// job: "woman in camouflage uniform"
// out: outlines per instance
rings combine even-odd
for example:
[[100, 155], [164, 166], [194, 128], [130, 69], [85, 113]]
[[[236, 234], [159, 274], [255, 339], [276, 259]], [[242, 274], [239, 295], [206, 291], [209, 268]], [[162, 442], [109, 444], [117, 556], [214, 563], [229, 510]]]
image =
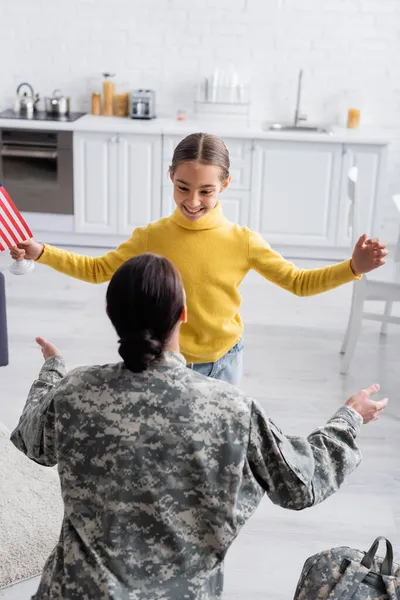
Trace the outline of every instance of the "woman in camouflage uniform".
[[227, 383], [207, 378], [186, 367], [185, 360], [179, 353], [179, 327], [186, 319], [185, 295], [179, 274], [167, 259], [147, 254], [128, 260], [113, 276], [107, 291], [107, 312], [119, 336], [120, 363], [79, 368], [67, 374], [65, 363], [55, 347], [38, 337], [46, 361], [37, 380], [33, 383], [21, 419], [11, 438], [14, 444], [31, 459], [43, 465], [58, 465], [65, 511], [59, 542], [46, 563], [35, 600], [212, 600], [222, 597], [224, 556], [244, 523], [253, 514], [265, 491], [273, 502], [287, 509], [300, 510], [322, 501], [336, 491], [361, 458], [355, 439], [363, 422], [376, 419], [388, 401], [374, 402], [369, 398], [380, 386], [373, 386], [356, 394], [324, 425], [305, 438], [288, 438], [266, 417], [258, 404]]

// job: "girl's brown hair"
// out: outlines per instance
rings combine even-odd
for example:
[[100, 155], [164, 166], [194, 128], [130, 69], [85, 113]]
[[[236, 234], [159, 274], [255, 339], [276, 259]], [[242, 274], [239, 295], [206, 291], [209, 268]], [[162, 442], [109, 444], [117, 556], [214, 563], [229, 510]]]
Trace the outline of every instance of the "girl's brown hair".
[[218, 137], [210, 134], [202, 133], [195, 133], [189, 135], [180, 142], [175, 149], [173, 156], [172, 163], [170, 167], [170, 172], [173, 176], [177, 168], [180, 164], [188, 162], [197, 162], [201, 164], [216, 166], [221, 169], [221, 180], [224, 181], [229, 177], [230, 164], [229, 153], [223, 141]]

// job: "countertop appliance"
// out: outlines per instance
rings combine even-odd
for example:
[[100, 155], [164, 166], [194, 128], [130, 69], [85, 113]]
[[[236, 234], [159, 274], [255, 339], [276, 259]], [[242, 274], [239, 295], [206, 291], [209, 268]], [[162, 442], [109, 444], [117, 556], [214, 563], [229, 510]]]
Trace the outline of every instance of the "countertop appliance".
[[139, 89], [133, 91], [131, 97], [131, 119], [152, 119], [156, 117], [155, 110], [155, 92], [152, 90]]
[[70, 114], [70, 98], [63, 95], [60, 89], [55, 89], [51, 97], [45, 97], [44, 101], [45, 103], [45, 109], [48, 114], [58, 116], [64, 116]]
[[0, 118], [7, 119], [21, 119], [29, 121], [30, 120], [48, 121], [61, 122], [73, 122], [86, 114], [87, 113], [81, 112], [72, 112], [66, 115], [48, 114], [44, 111], [36, 111], [32, 114], [19, 114], [15, 113], [11, 108], [0, 113]]
[[8, 128], [1, 128], [0, 133], [0, 180], [16, 203], [19, 210], [28, 212], [73, 215], [73, 131], [50, 131]]

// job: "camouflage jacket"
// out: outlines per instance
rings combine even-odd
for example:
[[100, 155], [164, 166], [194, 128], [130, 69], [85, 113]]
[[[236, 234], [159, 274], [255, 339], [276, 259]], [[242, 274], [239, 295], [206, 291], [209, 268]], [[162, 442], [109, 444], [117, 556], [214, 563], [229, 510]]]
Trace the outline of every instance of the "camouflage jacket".
[[322, 501], [336, 491], [345, 478], [359, 463], [361, 455], [354, 440], [361, 426], [361, 417], [352, 409], [343, 406], [330, 421], [306, 438], [288, 438], [265, 416], [258, 405], [235, 388], [223, 382], [207, 378], [187, 368], [181, 354], [167, 352], [161, 362], [141, 374], [132, 374], [122, 363], [79, 368], [67, 374], [63, 358], [48, 358], [32, 387], [20, 421], [11, 438], [14, 444], [31, 459], [43, 465], [58, 466], [65, 511], [59, 542], [47, 561], [35, 600], [212, 600], [222, 597], [224, 555], [241, 528], [257, 507], [265, 490], [272, 502], [289, 509], [300, 510]]

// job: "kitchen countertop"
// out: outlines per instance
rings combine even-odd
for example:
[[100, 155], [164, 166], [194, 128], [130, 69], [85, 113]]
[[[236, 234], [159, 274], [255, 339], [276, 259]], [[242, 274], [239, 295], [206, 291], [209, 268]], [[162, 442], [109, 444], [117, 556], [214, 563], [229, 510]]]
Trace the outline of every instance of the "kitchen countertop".
[[78, 120], [71, 122], [49, 121], [22, 119], [18, 119], [0, 118], [0, 129], [18, 129], [50, 131], [74, 131]]
[[118, 133], [170, 135], [181, 137], [197, 131], [206, 131], [227, 138], [260, 139], [260, 140], [335, 143], [386, 145], [391, 142], [392, 137], [388, 131], [372, 129], [351, 130], [344, 128], [335, 128], [331, 134], [300, 132], [284, 132], [264, 131], [260, 122], [248, 125], [232, 120], [208, 120], [188, 119], [184, 121], [180, 121], [170, 118], [159, 118], [149, 121], [141, 121], [128, 118], [94, 116], [87, 114], [73, 122], [30, 121], [24, 120], [0, 119], [0, 128], [31, 129], [37, 129], [51, 131], [64, 131]]

